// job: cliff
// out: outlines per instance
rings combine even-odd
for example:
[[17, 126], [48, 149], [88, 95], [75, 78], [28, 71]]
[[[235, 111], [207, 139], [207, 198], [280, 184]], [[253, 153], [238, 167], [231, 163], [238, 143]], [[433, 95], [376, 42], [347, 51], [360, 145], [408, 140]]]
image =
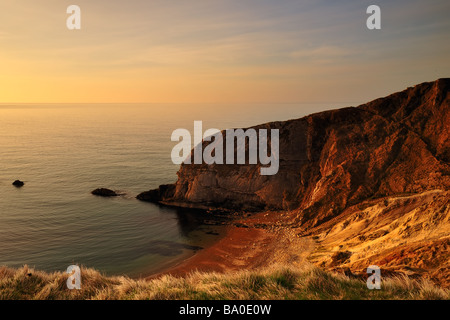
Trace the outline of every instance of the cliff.
[[253, 127], [255, 129], [280, 129], [279, 172], [273, 176], [261, 176], [258, 165], [206, 165], [182, 164], [178, 173], [178, 181], [173, 185], [165, 185], [158, 189], [139, 195], [139, 199], [167, 204], [200, 208], [214, 208], [245, 211], [258, 211], [271, 210], [295, 212], [297, 224], [309, 227], [315, 226], [333, 218], [345, 209], [366, 199], [406, 193], [416, 193], [437, 189], [448, 190], [450, 186], [450, 153], [449, 142], [450, 120], [449, 95], [450, 79], [440, 79], [433, 82], [423, 83], [402, 91], [357, 107], [352, 107], [313, 114], [300, 119], [269, 123]]

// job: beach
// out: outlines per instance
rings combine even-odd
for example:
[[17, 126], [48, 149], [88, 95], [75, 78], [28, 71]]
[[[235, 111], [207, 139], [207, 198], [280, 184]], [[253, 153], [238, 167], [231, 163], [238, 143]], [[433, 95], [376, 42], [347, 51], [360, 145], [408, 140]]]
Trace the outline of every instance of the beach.
[[224, 236], [218, 241], [199, 251], [191, 257], [165, 271], [147, 277], [147, 279], [154, 279], [163, 275], [184, 276], [196, 271], [203, 272], [213, 272], [226, 273], [245, 269], [249, 270], [277, 264], [283, 264], [287, 263], [292, 266], [302, 267], [311, 264], [307, 261], [307, 257], [315, 247], [315, 241], [309, 238], [298, 238], [296, 230], [281, 226], [273, 227], [280, 220], [276, 213], [262, 212], [234, 220], [226, 227]]

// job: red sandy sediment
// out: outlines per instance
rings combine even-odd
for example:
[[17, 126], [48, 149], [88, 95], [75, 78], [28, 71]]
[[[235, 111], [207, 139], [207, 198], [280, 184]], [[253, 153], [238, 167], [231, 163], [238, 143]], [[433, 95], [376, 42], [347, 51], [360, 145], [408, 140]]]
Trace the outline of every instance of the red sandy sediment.
[[307, 263], [306, 258], [314, 248], [314, 242], [307, 238], [298, 238], [295, 231], [285, 228], [266, 228], [267, 225], [274, 225], [276, 216], [265, 213], [261, 213], [248, 218], [244, 218], [237, 221], [232, 225], [227, 226], [224, 237], [209, 247], [202, 250], [169, 270], [150, 277], [153, 278], [162, 274], [168, 274], [176, 276], [183, 276], [193, 271], [212, 272], [227, 272], [245, 269], [249, 269], [267, 266], [274, 264], [287, 262], [292, 265], [302, 265]]
[[248, 268], [259, 264], [264, 258], [265, 253], [264, 248], [268, 246], [274, 239], [274, 235], [262, 229], [257, 229], [241, 228], [233, 226], [229, 226], [226, 231], [226, 236], [210, 247], [200, 251], [198, 253], [167, 272], [169, 274], [177, 276], [184, 275], [194, 270], [203, 271], [208, 271], [225, 272], [240, 269], [244, 267]]

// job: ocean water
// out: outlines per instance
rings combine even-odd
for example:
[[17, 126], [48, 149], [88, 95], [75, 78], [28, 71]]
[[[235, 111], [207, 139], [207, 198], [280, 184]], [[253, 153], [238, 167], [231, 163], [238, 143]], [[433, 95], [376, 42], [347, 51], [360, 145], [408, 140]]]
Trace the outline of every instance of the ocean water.
[[[64, 271], [71, 263], [95, 268], [110, 275], [146, 276], [173, 265], [220, 238], [222, 227], [203, 223], [204, 216], [192, 211], [174, 209], [137, 201], [135, 197], [138, 193], [157, 187], [162, 184], [175, 182], [178, 168], [170, 159], [171, 150], [176, 143], [170, 140], [171, 132], [178, 128], [185, 128], [193, 132], [193, 120], [203, 120], [203, 130], [210, 128], [221, 129], [250, 126], [266, 122], [298, 118], [307, 114], [340, 106], [320, 105], [235, 105], [123, 104], [37, 105], [26, 104], [12, 105], [2, 104], [0, 108], [0, 265], [19, 267], [25, 264], [46, 271]], [[90, 191], [100, 186], [124, 192], [124, 196], [108, 199], [91, 195]], [[25, 187], [16, 188], [10, 184], [17, 179], [24, 181]]]

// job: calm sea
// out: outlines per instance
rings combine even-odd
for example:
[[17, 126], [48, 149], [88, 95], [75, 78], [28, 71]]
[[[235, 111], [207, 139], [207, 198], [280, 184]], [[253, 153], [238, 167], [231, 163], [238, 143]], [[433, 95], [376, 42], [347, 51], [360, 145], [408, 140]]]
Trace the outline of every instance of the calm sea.
[[[76, 105], [4, 105], [0, 106], [0, 265], [19, 267], [25, 264], [46, 271], [64, 271], [71, 263], [95, 268], [110, 275], [125, 274], [132, 276], [147, 275], [168, 267], [193, 254], [196, 249], [206, 246], [221, 236], [221, 227], [202, 223], [202, 218], [194, 212], [176, 210], [138, 201], [134, 198], [137, 194], [162, 184], [175, 182], [178, 166], [171, 164], [170, 153], [175, 143], [170, 141], [171, 132], [178, 128], [185, 128], [193, 132], [193, 120], [203, 120], [204, 129], [217, 128], [245, 127], [271, 121], [299, 118], [307, 114], [337, 107], [342, 105], [192, 105], [188, 104]], [[111, 199], [92, 196], [90, 192], [99, 186], [121, 191], [126, 195]], [[16, 178], [25, 181], [25, 187], [18, 189], [11, 185]]]

